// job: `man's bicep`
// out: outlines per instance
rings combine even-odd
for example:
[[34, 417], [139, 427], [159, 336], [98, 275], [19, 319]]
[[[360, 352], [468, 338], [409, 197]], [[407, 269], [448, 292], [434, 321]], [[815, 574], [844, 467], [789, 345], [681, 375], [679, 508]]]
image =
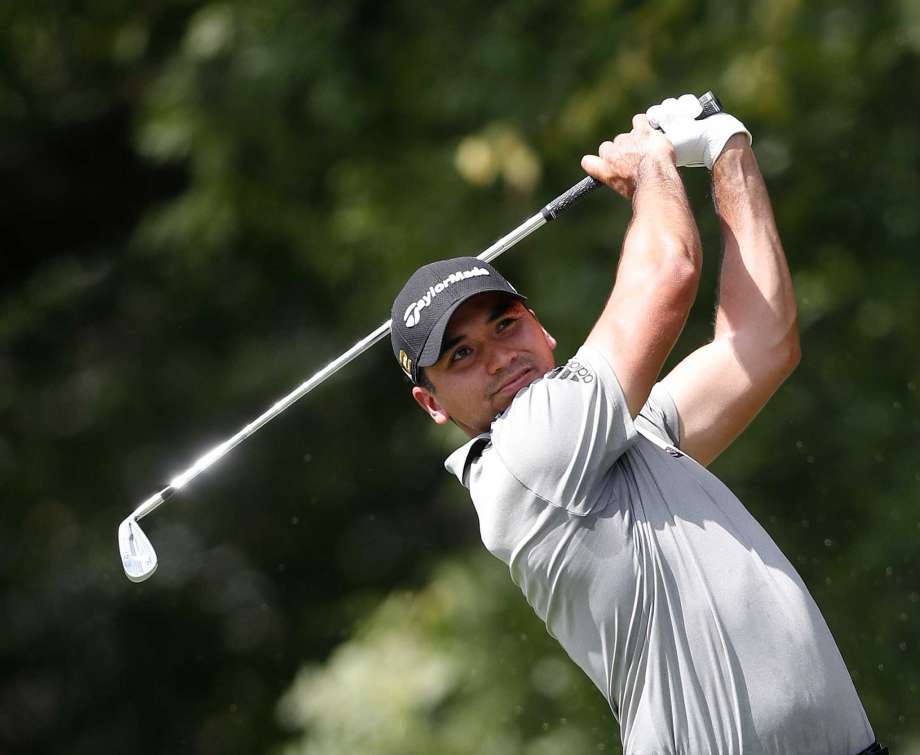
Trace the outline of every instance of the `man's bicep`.
[[601, 352], [610, 364], [619, 380], [632, 417], [636, 417], [645, 403], [665, 360], [682, 329], [695, 294], [695, 281], [690, 280], [693, 272], [688, 266], [676, 263], [658, 270], [647, 270], [629, 275], [618, 273], [616, 285], [604, 310], [585, 342]]
[[703, 465], [708, 465], [737, 438], [764, 406], [788, 374], [779, 355], [756, 352], [753, 347], [746, 352], [734, 339], [728, 337], [718, 339], [694, 351], [674, 368], [661, 382], [673, 399], [680, 417], [682, 434], [681, 449]]

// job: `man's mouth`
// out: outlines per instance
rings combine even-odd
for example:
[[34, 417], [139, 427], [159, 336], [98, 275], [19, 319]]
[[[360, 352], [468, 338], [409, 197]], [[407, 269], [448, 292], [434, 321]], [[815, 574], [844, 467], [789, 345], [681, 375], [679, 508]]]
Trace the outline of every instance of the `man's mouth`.
[[532, 367], [527, 367], [512, 375], [510, 379], [501, 385], [492, 395], [497, 395], [501, 393], [508, 392], [515, 394], [521, 389], [531, 383], [534, 371]]

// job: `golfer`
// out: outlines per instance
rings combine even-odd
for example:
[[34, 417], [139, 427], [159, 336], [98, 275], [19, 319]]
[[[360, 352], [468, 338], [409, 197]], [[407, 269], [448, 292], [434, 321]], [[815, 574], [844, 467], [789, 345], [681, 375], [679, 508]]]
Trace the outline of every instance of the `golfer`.
[[[745, 127], [729, 113], [695, 121], [701, 106], [688, 94], [633, 117], [631, 129], [582, 159], [582, 168], [633, 203], [610, 297], [576, 355], [557, 368], [553, 354], [556, 344], [520, 293], [491, 266], [470, 257], [427, 264], [413, 274], [393, 304], [392, 344], [415, 400], [438, 425], [453, 421], [472, 439], [449, 457], [445, 466], [470, 490], [485, 548], [509, 566], [511, 577], [547, 628], [604, 695], [619, 723], [625, 755], [704, 754], [845, 755], [888, 752], [878, 744], [840, 653], [819, 609], [793, 566], [736, 497], [705, 468], [742, 432], [795, 367], [800, 357], [794, 292], [769, 200]], [[661, 379], [659, 373], [689, 314], [697, 289], [702, 258], [699, 235], [677, 167], [701, 165], [710, 168], [724, 249], [713, 337]]]

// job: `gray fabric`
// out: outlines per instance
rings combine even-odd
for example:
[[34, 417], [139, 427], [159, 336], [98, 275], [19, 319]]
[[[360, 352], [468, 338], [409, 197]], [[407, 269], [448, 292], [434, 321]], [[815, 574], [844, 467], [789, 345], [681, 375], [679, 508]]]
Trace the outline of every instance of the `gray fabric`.
[[644, 430], [656, 436], [666, 443], [679, 448], [681, 440], [682, 430], [677, 408], [670, 394], [661, 384], [656, 384], [653, 388], [648, 400], [635, 420], [635, 428]]
[[445, 464], [470, 490], [485, 547], [509, 566], [511, 576], [548, 630], [604, 694], [620, 724], [626, 755], [713, 753], [840, 755], [859, 752], [875, 739], [832, 635], [802, 580], [766, 532], [717, 478], [677, 449], [681, 431], [677, 410], [668, 392], [657, 385], [640, 415], [632, 421], [613, 369], [599, 351], [583, 345], [574, 359], [521, 391], [508, 409], [495, 419], [490, 430], [453, 453]]

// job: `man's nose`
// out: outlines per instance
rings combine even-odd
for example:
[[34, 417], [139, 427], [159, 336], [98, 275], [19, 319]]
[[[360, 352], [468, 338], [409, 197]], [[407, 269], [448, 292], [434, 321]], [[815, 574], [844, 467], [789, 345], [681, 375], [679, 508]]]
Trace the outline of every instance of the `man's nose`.
[[513, 362], [517, 355], [517, 351], [495, 344], [490, 347], [488, 357], [488, 365], [489, 373], [494, 375], [509, 367]]

